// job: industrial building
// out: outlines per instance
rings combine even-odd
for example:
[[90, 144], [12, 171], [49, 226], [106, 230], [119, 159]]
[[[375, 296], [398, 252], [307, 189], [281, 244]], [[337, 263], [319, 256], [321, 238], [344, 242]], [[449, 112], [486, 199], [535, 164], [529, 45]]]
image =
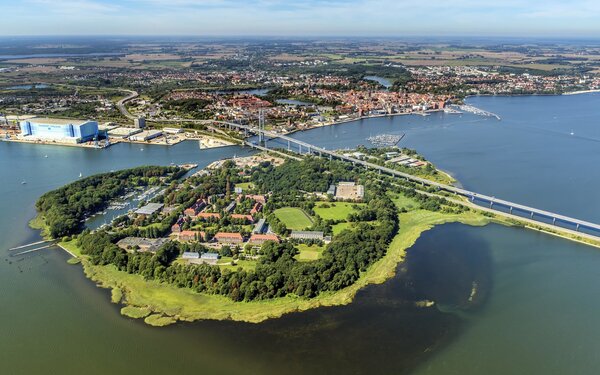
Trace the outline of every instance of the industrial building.
[[93, 140], [98, 134], [98, 122], [90, 120], [58, 119], [42, 118], [35, 118], [28, 119], [20, 122], [21, 136], [36, 140], [47, 141], [55, 141], [67, 143], [79, 143]]
[[129, 138], [131, 141], [142, 142], [148, 141], [163, 135], [163, 132], [158, 130], [146, 130], [148, 131], [143, 131], [134, 135], [131, 135]]

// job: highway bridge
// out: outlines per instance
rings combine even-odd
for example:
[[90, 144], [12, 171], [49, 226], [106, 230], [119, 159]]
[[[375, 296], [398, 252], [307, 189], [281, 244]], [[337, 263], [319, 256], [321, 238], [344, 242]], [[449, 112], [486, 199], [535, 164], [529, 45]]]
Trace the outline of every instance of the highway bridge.
[[492, 209], [502, 211], [516, 218], [528, 218], [544, 224], [550, 223], [563, 229], [579, 231], [585, 228], [587, 233], [600, 239], [600, 225], [590, 222], [566, 216], [482, 194], [457, 187], [440, 183], [375, 164], [337, 153], [284, 135], [250, 126], [242, 125], [230, 122], [216, 121], [204, 121], [210, 123], [216, 123], [227, 127], [231, 130], [238, 130], [246, 136], [253, 134], [258, 136], [259, 143], [245, 142], [251, 146], [261, 145], [261, 149], [268, 149], [268, 138], [282, 140], [284, 145], [287, 141], [287, 150], [303, 154], [312, 154], [342, 160], [374, 170], [384, 174], [400, 178], [420, 184], [466, 197], [472, 202], [484, 205]]

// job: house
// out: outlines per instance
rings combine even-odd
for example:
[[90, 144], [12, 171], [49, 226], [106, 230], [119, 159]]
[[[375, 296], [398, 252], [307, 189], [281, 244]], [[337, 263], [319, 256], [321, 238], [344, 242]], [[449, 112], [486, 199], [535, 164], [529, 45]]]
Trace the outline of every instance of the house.
[[261, 195], [255, 194], [253, 195], [246, 195], [246, 198], [251, 199], [258, 203], [261, 203], [262, 205], [266, 204], [267, 198], [265, 195]]
[[236, 214], [232, 214], [231, 217], [232, 220], [238, 220], [246, 222], [253, 223], [254, 221], [254, 219], [252, 215]]
[[219, 254], [215, 253], [206, 253], [200, 254], [196, 252], [184, 252], [180, 258], [184, 260], [191, 264], [207, 264], [216, 265], [219, 258]]
[[220, 243], [225, 243], [232, 244], [241, 243], [243, 242], [243, 238], [241, 234], [240, 233], [220, 232], [213, 236], [215, 240]]
[[190, 207], [185, 210], [184, 211], [184, 215], [191, 217], [195, 216], [203, 210], [207, 205], [207, 203], [203, 200], [199, 200]]
[[274, 234], [252, 234], [248, 242], [251, 244], [256, 245], [262, 245], [264, 242], [269, 241], [273, 241], [279, 243], [280, 241], [278, 237]]
[[320, 231], [295, 231], [294, 229], [291, 233], [290, 238], [294, 239], [305, 240], [323, 240], [324, 238], [324, 232]]
[[215, 219], [218, 220], [222, 217], [221, 216], [219, 213], [215, 213], [201, 212], [196, 216], [198, 219], [205, 220]]
[[204, 241], [206, 237], [205, 233], [206, 232], [185, 230], [178, 233], [178, 238], [179, 240], [184, 242], [195, 241]]
[[262, 203], [258, 202], [256, 202], [252, 209], [251, 208], [250, 214], [253, 215], [257, 214], [258, 212], [262, 211], [263, 205]]
[[171, 229], [172, 233], [178, 233], [182, 231], [183, 224], [187, 221], [183, 218], [179, 218], [176, 223], [172, 225]]

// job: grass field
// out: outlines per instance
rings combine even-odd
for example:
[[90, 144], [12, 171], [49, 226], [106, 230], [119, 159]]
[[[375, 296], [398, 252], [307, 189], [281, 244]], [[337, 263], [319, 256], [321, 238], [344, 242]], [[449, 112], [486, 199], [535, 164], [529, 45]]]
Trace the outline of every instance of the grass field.
[[409, 198], [401, 194], [399, 194], [392, 199], [395, 204], [398, 208], [404, 208], [409, 211], [412, 210], [416, 209], [420, 207], [420, 204], [415, 200], [411, 198]]
[[279, 220], [286, 225], [287, 229], [298, 230], [302, 230], [312, 225], [312, 219], [302, 210], [298, 208], [292, 207], [286, 207], [275, 210], [274, 213]]
[[[353, 207], [354, 205], [361, 207], [365, 205], [360, 203], [338, 202], [321, 202], [316, 205], [314, 209], [315, 213], [325, 220], [347, 220], [348, 215], [356, 211]], [[331, 207], [322, 207], [327, 205]]]
[[297, 247], [300, 253], [295, 256], [295, 260], [302, 261], [311, 261], [319, 259], [325, 247], [315, 245], [311, 246], [304, 244], [299, 244]]
[[250, 182], [245, 182], [247, 183], [239, 183], [235, 185], [235, 188], [241, 188], [243, 192], [253, 189], [254, 185]]

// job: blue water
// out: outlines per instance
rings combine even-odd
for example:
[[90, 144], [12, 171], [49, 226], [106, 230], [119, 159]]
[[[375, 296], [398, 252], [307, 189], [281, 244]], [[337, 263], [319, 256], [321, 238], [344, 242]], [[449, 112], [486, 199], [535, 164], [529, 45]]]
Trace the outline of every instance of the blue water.
[[[4, 175], [0, 188], [0, 255], [0, 360], [4, 374], [46, 374], [50, 371], [66, 374], [198, 373], [223, 374], [322, 374], [343, 373], [366, 374], [534, 374], [538, 375], [595, 374], [600, 366], [600, 324], [596, 315], [600, 308], [600, 253], [597, 249], [527, 230], [496, 225], [478, 228], [455, 224], [436, 227], [418, 240], [394, 278], [383, 284], [365, 288], [351, 305], [293, 314], [258, 325], [223, 322], [201, 322], [154, 329], [119, 315], [119, 307], [109, 303], [109, 294], [86, 280], [78, 267], [65, 264], [66, 255], [59, 251], [42, 252], [18, 262], [4, 249], [40, 237], [25, 225], [34, 214], [33, 203], [41, 194], [84, 175], [143, 164], [199, 163], [201, 167], [218, 158], [247, 154], [248, 150], [235, 147], [202, 151], [194, 141], [171, 147], [123, 144], [100, 150], [0, 142], [0, 169]], [[556, 97], [493, 97], [469, 99], [469, 103], [500, 115], [502, 120], [469, 115], [402, 116], [372, 119], [298, 133], [293, 136], [333, 150], [367, 143], [367, 136], [384, 133], [407, 134], [400, 145], [415, 148], [438, 166], [452, 173], [469, 189], [600, 223], [599, 175], [600, 94]], [[462, 310], [458, 301], [470, 292], [471, 281], [476, 281], [482, 297], [479, 309]], [[416, 297], [438, 301], [438, 308], [418, 309], [410, 302]]]

